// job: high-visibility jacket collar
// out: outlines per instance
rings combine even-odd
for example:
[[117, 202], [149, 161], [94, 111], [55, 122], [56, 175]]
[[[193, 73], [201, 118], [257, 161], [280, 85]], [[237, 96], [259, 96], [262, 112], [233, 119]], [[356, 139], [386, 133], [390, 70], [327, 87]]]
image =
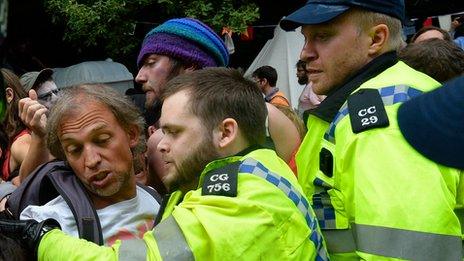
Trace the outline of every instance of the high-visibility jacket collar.
[[308, 112], [323, 120], [330, 123], [334, 118], [337, 113], [350, 94], [363, 83], [376, 76], [390, 67], [397, 63], [397, 56], [395, 51], [392, 51], [377, 57], [367, 64], [351, 77], [343, 84], [339, 87], [334, 88], [327, 96], [327, 98], [316, 108]]

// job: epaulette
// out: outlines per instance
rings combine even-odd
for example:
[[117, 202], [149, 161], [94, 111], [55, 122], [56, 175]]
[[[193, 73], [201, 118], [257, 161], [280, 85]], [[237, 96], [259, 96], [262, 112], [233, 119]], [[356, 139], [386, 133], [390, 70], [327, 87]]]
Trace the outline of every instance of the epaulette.
[[227, 165], [210, 171], [204, 175], [202, 189], [202, 196], [209, 195], [213, 195], [231, 197], [237, 197], [237, 181], [238, 173], [241, 162], [239, 161]]
[[389, 126], [389, 121], [384, 105], [382, 98], [378, 90], [374, 89], [361, 89], [349, 96], [347, 101], [350, 118], [353, 133], [359, 133], [369, 129], [385, 127]]

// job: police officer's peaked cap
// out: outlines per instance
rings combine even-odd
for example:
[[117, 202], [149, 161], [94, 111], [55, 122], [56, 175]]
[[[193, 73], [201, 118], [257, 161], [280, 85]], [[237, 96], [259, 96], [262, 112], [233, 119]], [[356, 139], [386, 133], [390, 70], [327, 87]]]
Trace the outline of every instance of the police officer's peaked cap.
[[325, 23], [337, 17], [353, 7], [357, 7], [379, 13], [382, 13], [399, 19], [404, 22], [405, 10], [404, 0], [308, 0], [305, 6], [302, 7], [291, 14], [280, 22], [281, 28], [287, 31], [292, 30], [302, 25], [311, 25]]
[[440, 164], [455, 168], [464, 169], [464, 75], [458, 78], [445, 84], [441, 87], [433, 91], [417, 97], [401, 105], [398, 112], [398, 122], [401, 132], [410, 145], [426, 157]]

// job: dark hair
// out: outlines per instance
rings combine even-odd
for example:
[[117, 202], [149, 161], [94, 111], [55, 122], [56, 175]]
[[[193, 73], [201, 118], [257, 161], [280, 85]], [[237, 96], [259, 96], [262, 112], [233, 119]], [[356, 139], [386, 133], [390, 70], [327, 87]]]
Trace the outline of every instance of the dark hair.
[[170, 71], [167, 77], [166, 81], [168, 81], [181, 74], [182, 73], [180, 73], [182, 69], [188, 68], [195, 65], [187, 63], [179, 59], [170, 56], [166, 56], [170, 59], [171, 63], [171, 66]]
[[209, 131], [213, 129], [226, 118], [232, 118], [236, 120], [241, 131], [250, 145], [261, 144], [264, 142], [266, 133], [265, 122], [267, 111], [264, 100], [260, 91], [256, 87], [255, 83], [245, 78], [236, 69], [218, 68], [207, 68], [190, 73], [181, 75], [168, 82], [162, 93], [162, 101], [180, 91], [187, 90], [190, 94], [190, 101], [189, 108], [191, 112], [202, 120]]
[[452, 42], [444, 41], [440, 39], [428, 39], [419, 43], [414, 43], [410, 44], [400, 51], [398, 55], [400, 60], [401, 60], [413, 68], [426, 74], [438, 81], [442, 83], [451, 79], [464, 73], [464, 51], [462, 49]]
[[20, 99], [27, 97], [27, 95], [22, 86], [17, 75], [10, 70], [9, 69], [1, 68], [1, 72], [4, 79], [4, 89], [10, 88], [14, 91], [14, 96], [13, 100], [9, 103], [7, 103], [7, 109], [5, 118], [3, 122], [2, 121], [2, 126], [7, 135], [10, 143], [19, 132], [27, 128], [22, 121], [19, 116], [19, 111], [18, 104]]
[[[455, 28], [454, 39], [458, 38], [459, 37], [464, 36], [464, 24], [461, 20], [461, 24], [457, 27]], [[460, 18], [462, 18], [462, 20], [464, 20], [464, 16]]]
[[443, 36], [443, 40], [451, 42], [452, 40], [450, 35], [447, 31], [442, 29], [438, 27], [432, 26], [426, 26], [428, 27], [424, 27], [417, 31], [413, 36], [410, 41], [410, 43], [414, 43], [417, 38], [424, 33], [428, 31], [435, 30], [440, 32]]
[[302, 60], [298, 60], [298, 61], [295, 66], [296, 66], [297, 70], [299, 68], [301, 68], [305, 70], [306, 70], [306, 62]]
[[267, 79], [268, 82], [270, 86], [274, 87], [276, 84], [278, 77], [276, 69], [270, 66], [262, 66], [257, 69], [252, 73], [252, 77], [256, 77], [260, 79]]
[[144, 146], [144, 130], [145, 122], [139, 110], [128, 97], [121, 94], [109, 86], [102, 84], [84, 84], [63, 89], [59, 94], [56, 103], [51, 109], [48, 117], [46, 130], [47, 134], [47, 145], [52, 155], [59, 159], [64, 160], [65, 156], [59, 138], [58, 132], [61, 120], [70, 113], [76, 110], [81, 109], [86, 105], [86, 102], [98, 102], [105, 106], [111, 111], [122, 128], [127, 131], [132, 126], [137, 126], [141, 134], [139, 141], [139, 145], [135, 148], [138, 151], [143, 150]]

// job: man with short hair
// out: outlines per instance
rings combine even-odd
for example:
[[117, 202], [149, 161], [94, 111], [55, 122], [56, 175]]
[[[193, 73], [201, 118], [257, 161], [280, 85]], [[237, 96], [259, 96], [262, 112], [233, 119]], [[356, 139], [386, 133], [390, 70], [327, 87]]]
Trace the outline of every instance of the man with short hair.
[[450, 42], [452, 42], [451, 36], [450, 35], [447, 31], [435, 26], [428, 26], [422, 28], [415, 33], [412, 37], [410, 41], [410, 43], [419, 43], [426, 40], [435, 38], [443, 40]]
[[275, 105], [287, 106], [290, 107], [288, 100], [285, 96], [284, 93], [279, 90], [276, 86], [277, 81], [278, 77], [277, 72], [274, 67], [268, 66], [262, 66], [255, 70], [252, 75], [261, 91], [265, 96], [265, 101]]
[[[91, 260], [95, 258], [110, 260], [241, 260], [275, 259], [280, 260], [328, 260], [327, 255], [317, 222], [291, 170], [272, 150], [264, 149], [259, 146], [265, 138], [266, 107], [261, 94], [253, 82], [246, 79], [237, 71], [223, 68], [211, 68], [176, 77], [168, 83], [163, 94], [163, 104], [160, 122], [164, 135], [158, 147], [166, 164], [166, 174], [162, 181], [171, 193], [162, 214], [161, 222], [141, 240], [119, 241], [111, 247], [102, 247], [67, 236], [58, 230], [47, 231], [54, 227], [50, 222], [42, 223], [30, 221], [25, 226], [17, 223], [15, 228], [0, 220], [0, 232], [22, 238], [24, 243], [31, 242], [29, 247], [38, 247], [39, 260], [56, 260], [67, 259]], [[39, 231], [45, 232], [45, 236], [40, 240]], [[24, 227], [28, 228], [28, 233], [23, 232]], [[69, 150], [74, 151], [73, 145]]]
[[[159, 208], [159, 204], [147, 191], [136, 185], [133, 163], [133, 151], [137, 148], [140, 136], [144, 127], [144, 121], [137, 108], [127, 99], [108, 86], [104, 85], [81, 85], [63, 90], [56, 103], [51, 109], [46, 126], [47, 144], [52, 155], [58, 159], [66, 161], [86, 190], [99, 219], [105, 244], [112, 244], [117, 239], [127, 239], [141, 237], [144, 232], [152, 228], [154, 220]], [[71, 235], [78, 236], [78, 230], [75, 217], [70, 207], [62, 196], [58, 196], [43, 206], [28, 206], [21, 213], [20, 219], [34, 219], [39, 221], [51, 218], [56, 219], [64, 231]]]
[[431, 38], [418, 43], [413, 43], [400, 50], [398, 55], [399, 59], [411, 67], [428, 75], [440, 82], [443, 83], [456, 77], [464, 74], [464, 50], [452, 42], [441, 40], [443, 39]]
[[401, 22], [404, 18], [404, 0], [350, 0], [342, 1], [320, 0], [309, 0], [306, 5], [283, 19], [280, 25], [284, 30], [293, 30], [300, 26], [305, 39], [300, 58], [305, 61], [314, 92], [328, 96], [317, 109], [311, 110], [307, 123], [308, 131], [296, 156], [298, 179], [315, 210], [327, 243], [331, 259], [375, 260], [380, 259], [437, 260], [462, 260], [461, 224], [455, 210], [459, 209], [463, 194], [457, 192], [462, 184], [460, 171], [438, 165], [419, 154], [405, 141], [398, 129], [396, 114], [400, 103], [440, 85], [437, 81], [397, 60], [396, 50], [404, 44], [401, 37]]

